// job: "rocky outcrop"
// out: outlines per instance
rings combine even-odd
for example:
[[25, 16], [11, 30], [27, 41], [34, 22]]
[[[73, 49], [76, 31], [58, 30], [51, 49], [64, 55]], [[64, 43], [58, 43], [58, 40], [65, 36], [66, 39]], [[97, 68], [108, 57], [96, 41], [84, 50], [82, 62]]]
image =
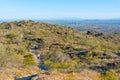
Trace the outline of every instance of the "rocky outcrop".
[[32, 80], [39, 80], [39, 77], [37, 76], [35, 76], [30, 79]]
[[87, 31], [86, 35], [87, 33], [87, 35], [91, 35], [96, 37], [101, 36], [104, 34], [99, 32], [93, 31]]

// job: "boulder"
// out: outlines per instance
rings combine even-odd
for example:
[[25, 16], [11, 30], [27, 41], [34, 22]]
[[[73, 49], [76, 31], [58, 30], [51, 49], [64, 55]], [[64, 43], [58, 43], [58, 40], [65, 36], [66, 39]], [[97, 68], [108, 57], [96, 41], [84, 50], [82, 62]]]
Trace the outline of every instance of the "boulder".
[[32, 80], [38, 80], [38, 76], [35, 76], [30, 79]]

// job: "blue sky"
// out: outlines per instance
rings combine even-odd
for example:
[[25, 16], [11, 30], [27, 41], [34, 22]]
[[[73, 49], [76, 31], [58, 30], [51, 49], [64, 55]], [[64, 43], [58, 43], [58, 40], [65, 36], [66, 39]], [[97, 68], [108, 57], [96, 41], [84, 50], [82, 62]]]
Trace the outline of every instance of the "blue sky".
[[34, 19], [57, 18], [74, 18], [91, 19], [103, 19], [116, 18], [120, 18], [120, 0], [0, 0], [0, 19]]

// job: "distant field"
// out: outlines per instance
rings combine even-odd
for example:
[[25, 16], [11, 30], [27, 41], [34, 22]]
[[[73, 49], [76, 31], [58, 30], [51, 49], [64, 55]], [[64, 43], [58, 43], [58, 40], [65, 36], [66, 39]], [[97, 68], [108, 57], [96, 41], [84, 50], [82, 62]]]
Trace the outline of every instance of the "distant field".
[[59, 24], [64, 26], [68, 26], [76, 29], [80, 31], [86, 31], [91, 30], [107, 33], [113, 33], [120, 32], [120, 20], [47, 20], [49, 21], [44, 21], [46, 22]]

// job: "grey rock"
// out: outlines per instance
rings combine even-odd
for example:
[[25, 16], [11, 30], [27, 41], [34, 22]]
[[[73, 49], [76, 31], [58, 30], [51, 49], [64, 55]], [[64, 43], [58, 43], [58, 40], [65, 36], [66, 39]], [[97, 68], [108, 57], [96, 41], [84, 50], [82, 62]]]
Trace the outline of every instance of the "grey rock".
[[30, 79], [32, 80], [38, 80], [38, 76], [35, 76]]

